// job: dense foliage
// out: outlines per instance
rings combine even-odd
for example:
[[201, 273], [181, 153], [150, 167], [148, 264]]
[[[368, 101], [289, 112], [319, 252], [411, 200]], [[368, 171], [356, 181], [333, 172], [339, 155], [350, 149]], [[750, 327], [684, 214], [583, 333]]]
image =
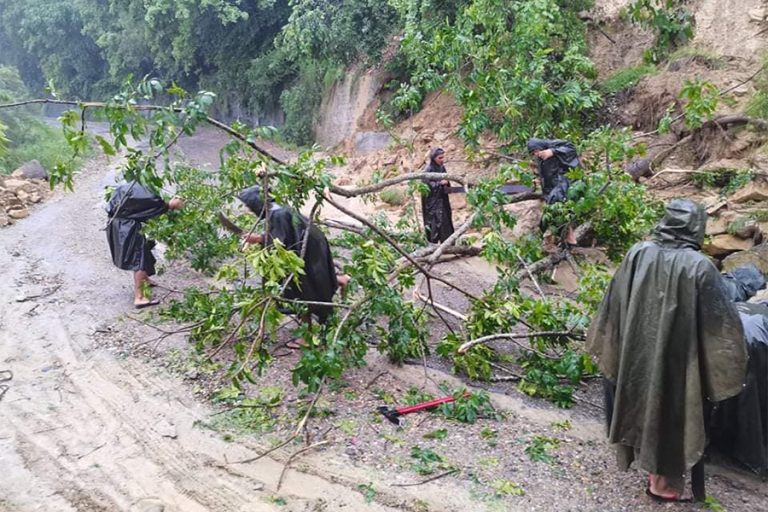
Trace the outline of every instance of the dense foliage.
[[17, 67], [28, 86], [38, 94], [50, 80], [63, 95], [72, 98], [87, 98], [110, 95], [118, 91], [126, 77], [155, 76], [171, 80], [188, 89], [214, 89], [228, 92], [219, 97], [214, 108], [226, 118], [249, 118], [267, 125], [280, 122], [285, 111], [286, 139], [305, 144], [312, 140], [311, 125], [324, 88], [319, 87], [326, 74], [361, 57], [376, 58], [394, 29], [395, 13], [386, 2], [370, 0], [347, 0], [340, 2], [325, 0], [87, 0], [64, 2], [49, 0], [0, 0], [0, 63]]
[[590, 5], [588, 1], [526, 0], [511, 2], [476, 0], [456, 6], [455, 17], [442, 17], [440, 11], [433, 11], [428, 7], [440, 3], [414, 0], [395, 2], [405, 23], [401, 52], [407, 80], [400, 85], [390, 105], [394, 114], [418, 110], [426, 93], [446, 86], [465, 110], [459, 132], [468, 143], [475, 144], [486, 129], [493, 131], [502, 142], [520, 146], [531, 136], [568, 138], [577, 136], [599, 101], [599, 95], [591, 86], [596, 74], [591, 62], [585, 55], [585, 27], [577, 17], [578, 11]]
[[663, 60], [676, 48], [683, 45], [693, 38], [694, 18], [685, 6], [690, 0], [634, 0], [628, 7], [627, 13], [630, 20], [639, 25], [650, 29], [654, 31], [656, 38], [654, 46], [644, 51], [644, 60], [649, 63], [657, 63]]
[[[40, 108], [28, 107], [10, 110], [0, 110], [0, 174], [7, 174], [30, 160], [36, 159], [47, 169], [51, 169], [58, 161], [63, 153], [67, 153], [67, 144], [60, 130], [46, 124], [39, 119]], [[0, 103], [17, 100], [22, 100], [28, 98], [28, 93], [15, 68], [0, 65]]]

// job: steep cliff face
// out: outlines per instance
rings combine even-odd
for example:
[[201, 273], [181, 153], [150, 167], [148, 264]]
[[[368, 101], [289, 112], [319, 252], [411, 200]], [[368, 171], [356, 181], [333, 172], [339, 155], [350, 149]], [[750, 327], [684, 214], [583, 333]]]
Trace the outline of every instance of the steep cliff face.
[[323, 99], [315, 128], [315, 138], [317, 143], [324, 147], [329, 148], [335, 147], [358, 132], [365, 132], [375, 129], [375, 111], [379, 104], [379, 94], [387, 78], [387, 74], [381, 67], [366, 69], [360, 65], [355, 65], [348, 69], [344, 77], [333, 85]]

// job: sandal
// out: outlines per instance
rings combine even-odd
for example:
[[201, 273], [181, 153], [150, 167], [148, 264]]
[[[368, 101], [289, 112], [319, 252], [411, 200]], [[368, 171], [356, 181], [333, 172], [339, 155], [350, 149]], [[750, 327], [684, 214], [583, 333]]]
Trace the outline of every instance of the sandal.
[[293, 339], [285, 343], [285, 347], [292, 350], [299, 350], [306, 347], [308, 345], [302, 340]]
[[160, 304], [160, 300], [150, 300], [149, 302], [137, 304], [134, 304], [135, 309], [143, 309], [148, 307], [155, 306]]

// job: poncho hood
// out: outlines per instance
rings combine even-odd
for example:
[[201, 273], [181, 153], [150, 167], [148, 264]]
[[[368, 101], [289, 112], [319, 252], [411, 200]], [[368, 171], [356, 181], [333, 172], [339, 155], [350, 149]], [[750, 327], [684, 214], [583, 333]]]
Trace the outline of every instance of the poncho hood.
[[266, 215], [266, 206], [263, 197], [261, 186], [253, 186], [243, 190], [238, 194], [238, 198], [242, 201], [249, 210], [261, 219]]
[[667, 204], [665, 214], [654, 230], [654, 241], [664, 247], [681, 249], [686, 248], [699, 250], [703, 244], [705, 235], [707, 215], [703, 207], [688, 199], [674, 199]]

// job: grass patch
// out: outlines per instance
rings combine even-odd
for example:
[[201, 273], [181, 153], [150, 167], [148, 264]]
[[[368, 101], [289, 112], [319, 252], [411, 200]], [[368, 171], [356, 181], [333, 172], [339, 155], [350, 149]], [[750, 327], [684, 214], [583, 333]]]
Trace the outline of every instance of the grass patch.
[[[28, 161], [37, 160], [49, 173], [56, 163], [66, 159], [72, 153], [60, 129], [57, 129], [37, 120], [26, 120], [23, 130], [6, 134], [9, 140], [6, 151], [0, 157], [0, 174], [9, 174]], [[79, 168], [82, 164], [82, 157], [75, 160], [75, 166]]]
[[381, 201], [389, 205], [394, 206], [401, 206], [405, 204], [408, 200], [407, 195], [402, 191], [395, 189], [388, 189], [379, 193], [379, 197]]
[[641, 79], [656, 72], [656, 66], [649, 64], [644, 64], [620, 70], [607, 77], [600, 85], [600, 89], [607, 94], [613, 94], [632, 87], [636, 85]]
[[681, 61], [696, 62], [706, 66], [711, 69], [718, 69], [722, 67], [723, 61], [721, 57], [711, 52], [692, 46], [686, 46], [676, 50], [666, 59], [670, 64]]

